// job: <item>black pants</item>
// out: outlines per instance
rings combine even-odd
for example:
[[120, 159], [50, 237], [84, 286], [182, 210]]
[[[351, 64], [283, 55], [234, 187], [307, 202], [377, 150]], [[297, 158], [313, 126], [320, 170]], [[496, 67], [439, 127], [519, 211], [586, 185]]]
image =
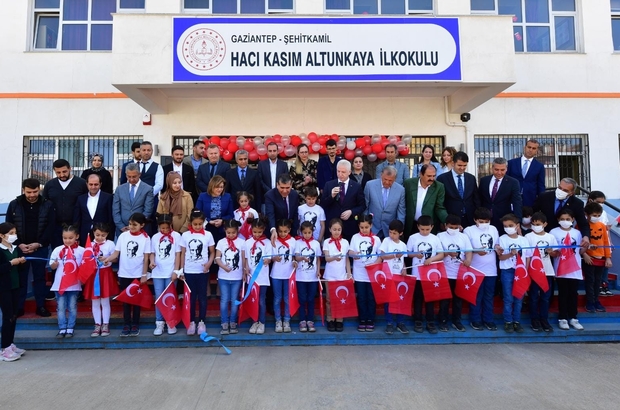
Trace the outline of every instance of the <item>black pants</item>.
[[[139, 326], [141, 309], [140, 306], [123, 303], [123, 308], [124, 326]], [[136, 279], [132, 278], [125, 278], [119, 277], [120, 291], [123, 291]], [[133, 319], [132, 316], [132, 310], [133, 312]]]
[[558, 308], [559, 310], [558, 319], [570, 320], [571, 319], [577, 318], [578, 290], [579, 280], [558, 277], [556, 280], [558, 291]]
[[455, 291], [456, 283], [456, 279], [449, 279], [450, 287], [453, 295], [452, 299], [446, 299], [440, 301], [439, 318], [439, 322], [447, 322], [448, 318], [450, 302], [452, 300], [452, 323], [461, 323], [462, 307], [462, 299], [455, 295]]
[[417, 279], [414, 294], [414, 321], [422, 321], [422, 308], [423, 304], [425, 305], [426, 321], [430, 323], [434, 322], [434, 302], [424, 302], [424, 296], [422, 288], [421, 281]]
[[19, 293], [19, 288], [16, 289], [4, 290], [0, 293], [0, 308], [2, 311], [2, 326], [0, 347], [3, 349], [9, 347], [14, 342], [14, 338], [16, 325], [16, 316], [18, 307]]
[[599, 266], [589, 265], [584, 261], [582, 264], [582, 270], [585, 282], [586, 298], [588, 304], [595, 305], [598, 301], [601, 281], [603, 272], [605, 268], [604, 266]]

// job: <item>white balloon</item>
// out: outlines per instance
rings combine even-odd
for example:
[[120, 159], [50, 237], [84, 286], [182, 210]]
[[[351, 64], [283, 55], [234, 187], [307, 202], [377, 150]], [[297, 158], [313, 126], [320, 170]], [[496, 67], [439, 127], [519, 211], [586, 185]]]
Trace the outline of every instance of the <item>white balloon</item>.
[[358, 156], [363, 156], [363, 150], [361, 148], [357, 148], [355, 151], [355, 155]]
[[346, 145], [344, 141], [338, 141], [337, 144], [337, 149], [341, 151], [346, 147]]
[[256, 147], [256, 151], [259, 155], [263, 155], [267, 154], [267, 147], [265, 145], [261, 144]]
[[239, 148], [242, 148], [244, 146], [246, 139], [243, 137], [239, 137], [236, 139], [236, 143]]
[[374, 144], [380, 143], [381, 139], [380, 135], [376, 134], [374, 134], [371, 139], [371, 143]]
[[305, 133], [301, 133], [300, 132], [299, 137], [303, 139], [301, 140], [306, 139], [307, 139], [307, 134]]
[[296, 152], [296, 148], [295, 147], [291, 145], [287, 145], [286, 147], [285, 145], [284, 151], [287, 156], [290, 157], [294, 156]]
[[368, 161], [371, 162], [375, 162], [377, 160], [377, 156], [374, 152], [372, 153], [367, 156]]
[[283, 135], [281, 139], [282, 144], [285, 146], [289, 145], [291, 140], [290, 136], [286, 135]]
[[396, 144], [399, 140], [400, 139], [396, 136], [394, 135], [390, 135], [392, 136], [389, 136], [388, 141], [392, 144]]
[[356, 148], [356, 143], [354, 141], [350, 141], [346, 143], [346, 148], [350, 150], [355, 150]]
[[256, 147], [263, 144], [263, 138], [259, 137], [254, 137], [253, 142]]
[[309, 146], [311, 144], [309, 139], [307, 137], [303, 137], [305, 138], [302, 138], [302, 143]]
[[315, 152], [319, 152], [321, 148], [321, 144], [317, 142], [316, 142], [312, 144], [312, 150]]

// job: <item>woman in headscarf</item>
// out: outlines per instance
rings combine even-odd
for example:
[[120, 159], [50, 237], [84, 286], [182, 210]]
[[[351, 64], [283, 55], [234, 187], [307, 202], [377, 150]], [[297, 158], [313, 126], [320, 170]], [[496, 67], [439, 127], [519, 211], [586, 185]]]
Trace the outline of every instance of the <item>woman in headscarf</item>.
[[309, 159], [309, 147], [305, 144], [300, 144], [297, 148], [297, 158], [294, 165], [290, 168], [290, 175], [293, 187], [299, 194], [299, 201], [300, 205], [305, 203], [304, 191], [306, 187], [311, 186], [317, 187], [317, 163], [315, 160]]
[[172, 214], [172, 227], [174, 231], [182, 233], [188, 230], [189, 218], [194, 205], [193, 200], [190, 193], [182, 190], [182, 180], [180, 174], [174, 171], [170, 171], [166, 177], [166, 185], [165, 190], [160, 193], [160, 198], [156, 212], [159, 214]]
[[99, 175], [101, 182], [101, 191], [111, 194], [113, 194], [113, 184], [112, 177], [109, 171], [103, 166], [104, 158], [102, 154], [97, 153], [93, 153], [90, 157], [91, 163], [91, 168], [84, 170], [81, 175], [81, 178], [87, 181], [89, 176], [93, 174]]

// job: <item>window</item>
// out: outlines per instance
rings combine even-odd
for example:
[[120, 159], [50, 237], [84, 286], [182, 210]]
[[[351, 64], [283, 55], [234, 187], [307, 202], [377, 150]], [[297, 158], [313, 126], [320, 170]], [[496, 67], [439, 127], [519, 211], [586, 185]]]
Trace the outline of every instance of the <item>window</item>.
[[38, 50], [50, 49], [55, 50], [112, 50], [112, 13], [119, 11], [133, 11], [144, 10], [145, 0], [34, 0], [34, 20], [33, 49]]
[[508, 160], [520, 157], [527, 140], [535, 139], [540, 143], [536, 159], [544, 165], [546, 173], [545, 187], [556, 187], [561, 179], [567, 177], [573, 178], [585, 189], [590, 190], [588, 136], [577, 134], [575, 135], [475, 135], [474, 140], [474, 145], [478, 179], [492, 174], [492, 163], [495, 158], [503, 157]]
[[55, 160], [62, 158], [68, 160], [71, 166], [73, 175], [80, 176], [82, 172], [90, 167], [90, 155], [94, 153], [102, 154], [104, 158], [104, 167], [112, 174], [115, 188], [118, 184], [122, 164], [132, 158], [131, 151], [132, 142], [143, 140], [141, 136], [79, 136], [63, 137], [41, 136], [30, 136], [25, 138], [24, 149], [24, 178], [37, 178], [43, 185], [54, 177], [52, 165]]
[[367, 14], [376, 15], [381, 14], [385, 15], [422, 14], [428, 14], [433, 12], [433, 0], [325, 0], [325, 9], [327, 13], [338, 13]]
[[552, 52], [577, 51], [576, 26], [577, 14], [575, 0], [471, 0], [471, 9], [473, 13], [486, 14], [513, 15], [514, 46], [516, 52]]
[[612, 20], [611, 18], [612, 26], [612, 30], [613, 46], [615, 51], [620, 51], [620, 0], [610, 0], [611, 6]]
[[267, 14], [292, 13], [294, 9], [294, 0], [184, 0], [184, 10], [190, 12], [200, 12], [218, 14]]

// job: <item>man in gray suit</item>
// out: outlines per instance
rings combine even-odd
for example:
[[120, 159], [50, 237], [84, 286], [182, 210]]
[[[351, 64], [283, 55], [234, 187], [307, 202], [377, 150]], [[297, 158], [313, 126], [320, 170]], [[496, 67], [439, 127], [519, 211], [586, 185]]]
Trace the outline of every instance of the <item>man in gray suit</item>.
[[126, 170], [127, 183], [118, 186], [114, 194], [113, 203], [113, 216], [116, 227], [116, 234], [117, 236], [129, 229], [128, 226], [129, 219], [132, 214], [138, 212], [142, 213], [150, 219], [153, 208], [153, 190], [151, 186], [145, 183], [140, 181], [140, 169], [138, 164], [128, 164]]
[[367, 183], [364, 192], [366, 207], [366, 213], [373, 213], [373, 221], [372, 232], [382, 239], [389, 236], [389, 223], [396, 219], [404, 221], [405, 215], [405, 191], [403, 186], [395, 182], [398, 173], [395, 167], [387, 166], [382, 170], [380, 175], [381, 179], [372, 180]]

